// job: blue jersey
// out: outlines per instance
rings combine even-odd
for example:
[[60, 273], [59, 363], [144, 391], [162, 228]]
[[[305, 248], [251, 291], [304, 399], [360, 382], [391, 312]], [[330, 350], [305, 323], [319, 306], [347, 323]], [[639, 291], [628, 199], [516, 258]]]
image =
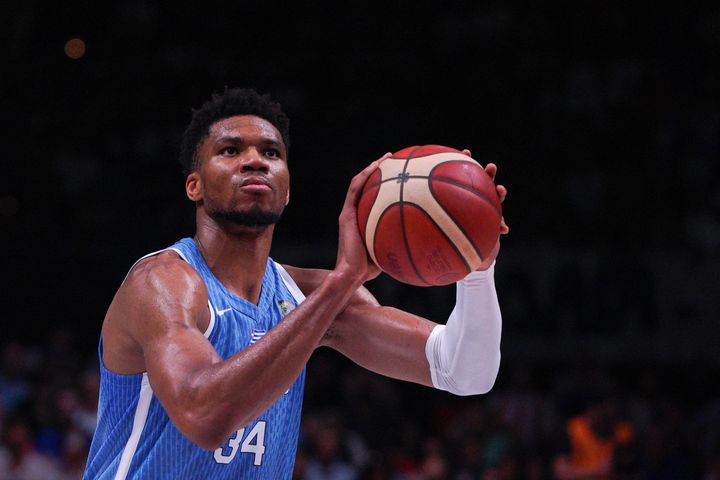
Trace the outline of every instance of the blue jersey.
[[[119, 375], [106, 369], [102, 361], [102, 338], [99, 347], [101, 378], [97, 428], [91, 446], [84, 479], [214, 479], [291, 479], [296, 451], [305, 374], [304, 370], [286, 393], [262, 415], [230, 436], [223, 447], [211, 452], [198, 447], [177, 430], [153, 392], [146, 373]], [[258, 306], [229, 292], [212, 273], [192, 239], [186, 237], [170, 247], [198, 271], [208, 289], [210, 322], [205, 335], [222, 358], [226, 359], [260, 339], [305, 298], [285, 270], [271, 259], [267, 262]]]

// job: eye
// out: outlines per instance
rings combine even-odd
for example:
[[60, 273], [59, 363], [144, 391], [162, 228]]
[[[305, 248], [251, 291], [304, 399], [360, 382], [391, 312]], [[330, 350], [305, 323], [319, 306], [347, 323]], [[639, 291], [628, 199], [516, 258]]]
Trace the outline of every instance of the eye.
[[224, 156], [234, 156], [238, 154], [239, 152], [238, 148], [233, 146], [227, 146], [229, 147], [225, 147], [220, 150], [220, 154]]
[[276, 158], [280, 157], [280, 152], [276, 149], [270, 148], [265, 150], [265, 155], [272, 158]]

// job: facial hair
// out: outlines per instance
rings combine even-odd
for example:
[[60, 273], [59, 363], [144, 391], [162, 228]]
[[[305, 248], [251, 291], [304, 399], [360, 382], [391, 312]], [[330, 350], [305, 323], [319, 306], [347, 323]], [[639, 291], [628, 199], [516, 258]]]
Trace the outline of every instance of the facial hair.
[[279, 223], [282, 214], [282, 210], [277, 211], [269, 210], [264, 210], [256, 207], [246, 210], [216, 210], [211, 212], [210, 216], [217, 221], [223, 223], [232, 223], [236, 225], [248, 227], [265, 227]]

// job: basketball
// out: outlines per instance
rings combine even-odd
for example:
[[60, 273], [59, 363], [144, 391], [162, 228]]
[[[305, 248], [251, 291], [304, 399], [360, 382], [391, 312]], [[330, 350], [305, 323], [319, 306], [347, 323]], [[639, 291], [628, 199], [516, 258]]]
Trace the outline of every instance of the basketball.
[[365, 183], [358, 205], [357, 213], [359, 229], [371, 258], [385, 272], [400, 282], [420, 286], [445, 285], [456, 282], [478, 268], [498, 241], [502, 216], [501, 203], [493, 181], [477, 161], [455, 149], [437, 145], [406, 147], [383, 161]]

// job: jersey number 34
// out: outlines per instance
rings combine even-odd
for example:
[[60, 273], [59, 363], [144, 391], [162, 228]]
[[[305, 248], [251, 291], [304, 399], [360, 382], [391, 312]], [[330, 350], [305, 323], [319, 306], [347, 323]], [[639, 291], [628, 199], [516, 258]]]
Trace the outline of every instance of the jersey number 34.
[[[228, 464], [232, 462], [238, 452], [254, 454], [254, 465], [258, 466], [262, 465], [262, 459], [266, 448], [264, 444], [265, 439], [266, 421], [258, 421], [243, 440], [245, 428], [236, 431], [229, 440], [227, 445], [219, 448], [214, 451], [214, 458], [217, 463], [222, 464]], [[228, 454], [224, 453], [229, 450]]]

